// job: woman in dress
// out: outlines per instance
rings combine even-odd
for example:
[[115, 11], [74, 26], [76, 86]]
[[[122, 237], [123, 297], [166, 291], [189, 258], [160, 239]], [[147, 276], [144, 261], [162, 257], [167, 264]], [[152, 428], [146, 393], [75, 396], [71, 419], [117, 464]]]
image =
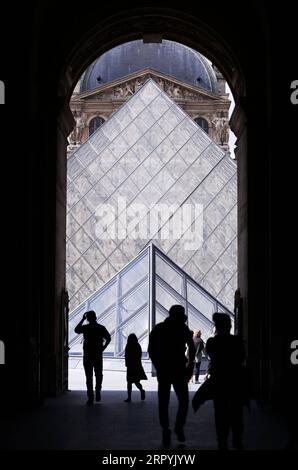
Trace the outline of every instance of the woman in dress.
[[127, 390], [128, 396], [125, 402], [131, 402], [132, 383], [140, 390], [141, 398], [143, 401], [145, 398], [145, 391], [142, 386], [140, 382], [142, 380], [147, 380], [147, 377], [143, 368], [141, 360], [142, 354], [142, 350], [136, 335], [133, 333], [128, 336], [127, 343], [125, 350], [125, 364], [127, 368]]

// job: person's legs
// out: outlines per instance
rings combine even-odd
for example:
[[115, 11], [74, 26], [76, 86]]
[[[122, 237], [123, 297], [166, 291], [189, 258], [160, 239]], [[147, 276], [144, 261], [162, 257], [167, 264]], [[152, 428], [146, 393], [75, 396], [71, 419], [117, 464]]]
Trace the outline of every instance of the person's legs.
[[168, 410], [170, 397], [171, 381], [169, 377], [162, 377], [158, 376], [158, 394], [159, 412], [159, 416], [160, 424], [162, 428], [163, 438], [163, 442], [165, 446], [169, 446], [171, 437], [171, 432], [169, 428], [169, 419]]
[[215, 398], [214, 401], [215, 423], [217, 437], [218, 447], [219, 450], [228, 450], [228, 438], [230, 423], [230, 409], [229, 398], [225, 399], [226, 398]]
[[173, 381], [173, 385], [178, 401], [178, 409], [176, 417], [175, 429], [176, 435], [177, 433], [178, 440], [184, 442], [185, 438], [183, 430], [186, 420], [188, 409], [189, 399], [188, 386], [187, 379], [183, 376], [180, 378], [178, 378]]
[[168, 411], [170, 396], [171, 382], [169, 378], [162, 378], [158, 377], [158, 389], [159, 411], [159, 418], [161, 426], [164, 430], [169, 428], [169, 418]]
[[83, 364], [85, 372], [86, 378], [87, 391], [88, 401], [89, 404], [93, 403], [94, 398], [93, 383], [93, 361], [89, 358], [84, 356], [83, 360]]
[[140, 390], [141, 395], [141, 399], [144, 400], [145, 398], [145, 390], [143, 388], [141, 383], [139, 382], [135, 382], [136, 387]]
[[231, 404], [231, 425], [232, 431], [233, 447], [238, 450], [243, 449], [243, 442], [242, 438], [243, 434], [243, 405], [237, 400]]
[[96, 384], [95, 388], [96, 392], [96, 401], [100, 401], [101, 399], [101, 392], [103, 376], [102, 370], [103, 366], [102, 360], [102, 356], [101, 355], [97, 357], [96, 357], [94, 361], [94, 367], [96, 380]]
[[127, 381], [127, 394], [128, 396], [126, 400], [123, 401], [127, 402], [131, 402], [132, 385], [133, 384], [129, 381]]
[[189, 382], [193, 382], [192, 383], [195, 381], [196, 367], [196, 363], [194, 363], [193, 372], [192, 376], [189, 380]]
[[195, 382], [197, 383], [199, 380], [200, 370], [201, 360], [200, 362], [196, 362], [195, 365]]

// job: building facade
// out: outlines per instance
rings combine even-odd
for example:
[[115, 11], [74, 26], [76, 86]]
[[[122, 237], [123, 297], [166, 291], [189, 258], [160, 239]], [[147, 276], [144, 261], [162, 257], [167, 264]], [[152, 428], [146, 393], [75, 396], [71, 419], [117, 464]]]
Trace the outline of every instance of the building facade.
[[70, 105], [77, 125], [69, 138], [68, 154], [72, 153], [101, 125], [131, 96], [150, 78], [193, 119], [204, 129], [217, 144], [228, 150], [228, 140], [229, 136], [228, 115], [230, 104], [225, 86], [226, 82], [221, 74], [207, 59], [197, 52], [183, 45], [170, 41], [164, 41], [160, 44], [145, 44], [140, 40], [123, 44], [104, 54], [88, 67], [75, 88]]

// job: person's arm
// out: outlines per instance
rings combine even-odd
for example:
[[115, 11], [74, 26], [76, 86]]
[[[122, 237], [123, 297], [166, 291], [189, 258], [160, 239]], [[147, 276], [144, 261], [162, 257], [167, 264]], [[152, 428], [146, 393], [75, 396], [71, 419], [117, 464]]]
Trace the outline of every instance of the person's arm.
[[137, 352], [138, 358], [141, 362], [142, 358], [142, 349], [140, 344], [138, 342], [137, 347]]
[[206, 343], [205, 350], [207, 354], [208, 357], [210, 358], [212, 354], [212, 343], [213, 338], [208, 338], [207, 342]]
[[187, 341], [188, 351], [188, 364], [193, 364], [195, 359], [196, 350], [192, 336], [190, 337], [189, 337]]
[[196, 349], [193, 338], [193, 331], [192, 331], [186, 326], [187, 331], [186, 332], [186, 343], [188, 347], [188, 354], [187, 356], [188, 360], [188, 364], [193, 364], [195, 360], [196, 353]]
[[125, 348], [125, 365], [127, 368], [128, 364], [128, 354], [127, 345]]
[[105, 350], [111, 341], [111, 336], [109, 332], [107, 331], [105, 327], [103, 327], [104, 329], [103, 337], [105, 341], [105, 344], [103, 346], [103, 351]]
[[75, 330], [74, 328], [75, 333], [79, 334], [83, 333], [83, 325], [82, 327], [84, 320], [85, 322], [86, 316], [86, 311], [83, 315], [82, 319], [81, 320], [75, 328]]
[[196, 350], [193, 339], [193, 334], [194, 333], [189, 330], [187, 335], [187, 339], [186, 343], [188, 347], [188, 361], [186, 367], [186, 371], [187, 379], [190, 380], [193, 374], [195, 356]]
[[149, 337], [148, 353], [151, 360], [155, 368], [157, 369], [159, 365], [160, 360], [159, 353], [159, 347], [158, 342], [156, 336], [156, 327], [150, 332]]
[[208, 365], [206, 374], [205, 379], [205, 380], [210, 376], [212, 369], [212, 364], [211, 360], [212, 352], [212, 346], [214, 338], [212, 337], [211, 337], [207, 339], [205, 346], [205, 353], [207, 357], [208, 361]]

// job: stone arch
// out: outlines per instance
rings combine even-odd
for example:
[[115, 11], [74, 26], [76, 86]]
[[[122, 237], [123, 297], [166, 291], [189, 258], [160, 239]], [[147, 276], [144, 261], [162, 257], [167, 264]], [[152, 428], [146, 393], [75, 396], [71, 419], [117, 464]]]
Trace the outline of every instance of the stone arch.
[[[77, 42], [68, 56], [61, 72], [59, 87], [59, 95], [63, 97], [64, 105], [61, 111], [65, 118], [68, 112], [70, 128], [72, 124], [69, 111], [69, 102], [74, 88], [81, 75], [92, 62], [101, 54], [122, 43], [143, 37], [145, 40], [151, 33], [151, 40], [168, 39], [182, 43], [200, 52], [210, 59], [220, 71], [227, 81], [234, 96], [235, 102], [235, 109], [233, 114], [238, 116], [234, 123], [233, 116], [230, 123], [232, 129], [238, 138], [242, 136], [245, 123], [245, 116], [241, 104], [246, 95], [246, 83], [239, 63], [235, 54], [220, 36], [205, 24], [190, 16], [175, 10], [162, 8], [136, 8], [112, 16], [89, 30], [87, 34]], [[246, 152], [245, 144], [241, 149], [242, 154]]]
[[[235, 102], [235, 107], [230, 123], [230, 127], [238, 138], [237, 143], [236, 156], [239, 162], [238, 169], [239, 180], [246, 180], [246, 118], [242, 103], [245, 103], [246, 95], [246, 81], [237, 57], [226, 42], [213, 30], [207, 25], [190, 16], [176, 10], [160, 8], [137, 8], [119, 13], [110, 17], [90, 28], [87, 34], [79, 39], [65, 59], [61, 72], [57, 91], [61, 101], [61, 106], [58, 121], [63, 122], [59, 127], [59, 132], [64, 128], [64, 135], [60, 138], [61, 144], [73, 127], [73, 120], [69, 105], [70, 99], [75, 86], [81, 75], [86, 69], [99, 55], [124, 42], [141, 38], [145, 40], [159, 41], [163, 37], [186, 45], [198, 51], [210, 59], [225, 77], [233, 94]], [[238, 217], [242, 222], [241, 230], [244, 235], [238, 234], [238, 283], [241, 293], [244, 297], [243, 308], [243, 317], [247, 318], [247, 241], [246, 232], [247, 218], [245, 202], [247, 198], [245, 185], [238, 188], [238, 194], [239, 206]], [[63, 143], [58, 149], [57, 158], [63, 160], [65, 156], [65, 149]], [[241, 323], [244, 327], [242, 332], [245, 339], [248, 339], [248, 328], [245, 319]], [[60, 248], [63, 252], [61, 258], [65, 260], [65, 244], [60, 243]], [[65, 174], [59, 176], [64, 180], [65, 192], [66, 194], [66, 167]]]
[[[61, 72], [60, 89], [68, 100], [69, 100], [74, 87], [80, 77], [86, 69], [99, 55], [116, 46], [132, 40], [149, 37], [150, 32], [154, 42], [162, 38], [182, 43], [200, 52], [211, 60], [225, 77], [232, 91], [235, 98], [246, 96], [246, 83], [240, 65], [236, 56], [222, 38], [215, 31], [211, 31], [209, 27], [196, 19], [179, 11], [166, 8], [153, 8], [149, 7], [130, 10], [114, 15], [92, 28], [85, 37], [80, 40], [71, 51]], [[65, 79], [67, 75], [67, 86], [65, 86]]]

